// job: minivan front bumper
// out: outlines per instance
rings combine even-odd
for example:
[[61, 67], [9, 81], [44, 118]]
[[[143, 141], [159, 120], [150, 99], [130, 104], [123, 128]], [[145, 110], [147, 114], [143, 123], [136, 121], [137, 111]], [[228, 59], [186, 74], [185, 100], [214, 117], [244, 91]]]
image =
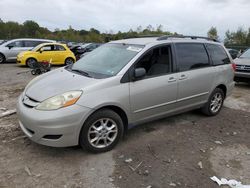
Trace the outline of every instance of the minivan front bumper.
[[44, 145], [56, 147], [64, 147], [78, 145], [79, 141], [79, 136], [82, 126], [88, 115], [93, 111], [89, 108], [80, 106], [76, 104], [74, 105], [56, 110], [48, 111], [41, 111], [34, 108], [28, 107], [22, 103], [22, 94], [18, 100], [17, 108], [17, 112], [19, 120], [19, 124], [22, 130], [28, 137], [28, 138], [37, 143]]

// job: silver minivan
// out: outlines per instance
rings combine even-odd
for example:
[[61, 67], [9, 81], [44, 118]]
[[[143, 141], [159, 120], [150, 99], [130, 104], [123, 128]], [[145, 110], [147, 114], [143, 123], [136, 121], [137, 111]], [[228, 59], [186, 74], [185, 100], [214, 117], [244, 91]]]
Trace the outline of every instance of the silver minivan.
[[5, 42], [0, 45], [0, 64], [8, 61], [16, 61], [17, 57], [18, 54], [23, 51], [27, 51], [42, 43], [45, 43], [56, 42], [52, 40], [40, 39], [22, 38], [20, 39], [16, 39], [10, 40]]
[[154, 37], [129, 39], [110, 42], [91, 52], [73, 65], [57, 69], [33, 79], [26, 87], [24, 91], [19, 97], [17, 107], [20, 126], [24, 133], [33, 141], [45, 145], [59, 147], [79, 145], [92, 152], [104, 152], [112, 149], [122, 137], [125, 130], [135, 125], [194, 109], [200, 109], [205, 115], [212, 116], [218, 114], [222, 107], [224, 99], [231, 94], [234, 84], [234, 65], [230, 56], [221, 43], [206, 38], [177, 36]]

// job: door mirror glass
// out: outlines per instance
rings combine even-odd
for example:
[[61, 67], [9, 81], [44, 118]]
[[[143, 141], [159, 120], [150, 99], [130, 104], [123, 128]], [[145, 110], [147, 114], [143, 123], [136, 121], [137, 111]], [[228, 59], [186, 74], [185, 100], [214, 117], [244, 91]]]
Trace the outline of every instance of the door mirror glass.
[[146, 74], [146, 72], [145, 68], [136, 68], [134, 74], [135, 79], [141, 78], [145, 76]]

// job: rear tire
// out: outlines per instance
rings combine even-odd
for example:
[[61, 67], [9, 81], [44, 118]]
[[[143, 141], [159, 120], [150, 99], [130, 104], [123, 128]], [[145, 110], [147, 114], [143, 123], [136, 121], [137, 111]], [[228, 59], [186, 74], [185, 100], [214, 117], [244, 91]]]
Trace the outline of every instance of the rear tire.
[[26, 65], [31, 68], [34, 68], [34, 64], [37, 63], [37, 60], [33, 58], [30, 58], [26, 60]]
[[66, 58], [65, 61], [65, 65], [67, 66], [68, 65], [72, 65], [74, 63], [74, 59], [69, 57], [70, 58]]
[[79, 139], [79, 144], [88, 151], [95, 153], [106, 152], [112, 150], [117, 144], [122, 137], [123, 136], [124, 128], [123, 122], [121, 118], [118, 114], [111, 110], [107, 109], [103, 109], [96, 112], [89, 117], [84, 124], [81, 131]]
[[4, 55], [0, 53], [0, 64], [5, 63], [6, 59]]
[[222, 89], [218, 88], [216, 88], [211, 94], [208, 101], [201, 110], [203, 114], [207, 115], [208, 116], [213, 116], [217, 115], [220, 111], [223, 105], [225, 97], [225, 95]]

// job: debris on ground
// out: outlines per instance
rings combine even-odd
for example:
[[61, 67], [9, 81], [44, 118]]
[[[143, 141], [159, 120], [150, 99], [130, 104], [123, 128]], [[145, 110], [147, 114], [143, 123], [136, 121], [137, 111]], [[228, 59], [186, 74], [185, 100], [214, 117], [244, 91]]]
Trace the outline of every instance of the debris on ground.
[[217, 183], [219, 186], [223, 185], [227, 185], [231, 187], [232, 188], [250, 188], [250, 185], [242, 185], [242, 183], [233, 179], [232, 180], [228, 180], [224, 178], [219, 179], [215, 176], [211, 177], [210, 178], [210, 179]]
[[129, 168], [133, 171], [135, 171], [139, 168], [143, 161], [141, 162], [134, 168], [133, 167], [129, 165]]
[[203, 169], [203, 165], [201, 161], [199, 161], [198, 164], [199, 168], [202, 169]]
[[150, 145], [151, 144], [148, 144], [148, 148], [152, 155], [156, 158], [158, 158], [158, 157], [152, 149]]
[[124, 162], [129, 163], [133, 161], [131, 158], [130, 158], [124, 160], [126, 161]]
[[26, 173], [30, 176], [32, 176], [30, 169], [26, 166], [25, 165], [24, 169]]
[[121, 159], [124, 158], [124, 155], [121, 155], [117, 158]]
[[114, 179], [110, 177], [109, 180], [110, 182], [114, 182]]
[[176, 187], [176, 184], [174, 183], [170, 183], [169, 186], [174, 187]]
[[11, 115], [16, 113], [16, 109], [12, 109], [14, 110], [9, 110], [4, 112], [0, 114], [0, 118]]
[[222, 142], [220, 141], [215, 141], [215, 145], [216, 144], [222, 145]]
[[28, 137], [25, 135], [21, 136], [19, 136], [12, 139], [10, 140], [14, 141], [17, 140]]
[[143, 175], [148, 176], [149, 175], [149, 171], [147, 170], [145, 170], [143, 174]]

